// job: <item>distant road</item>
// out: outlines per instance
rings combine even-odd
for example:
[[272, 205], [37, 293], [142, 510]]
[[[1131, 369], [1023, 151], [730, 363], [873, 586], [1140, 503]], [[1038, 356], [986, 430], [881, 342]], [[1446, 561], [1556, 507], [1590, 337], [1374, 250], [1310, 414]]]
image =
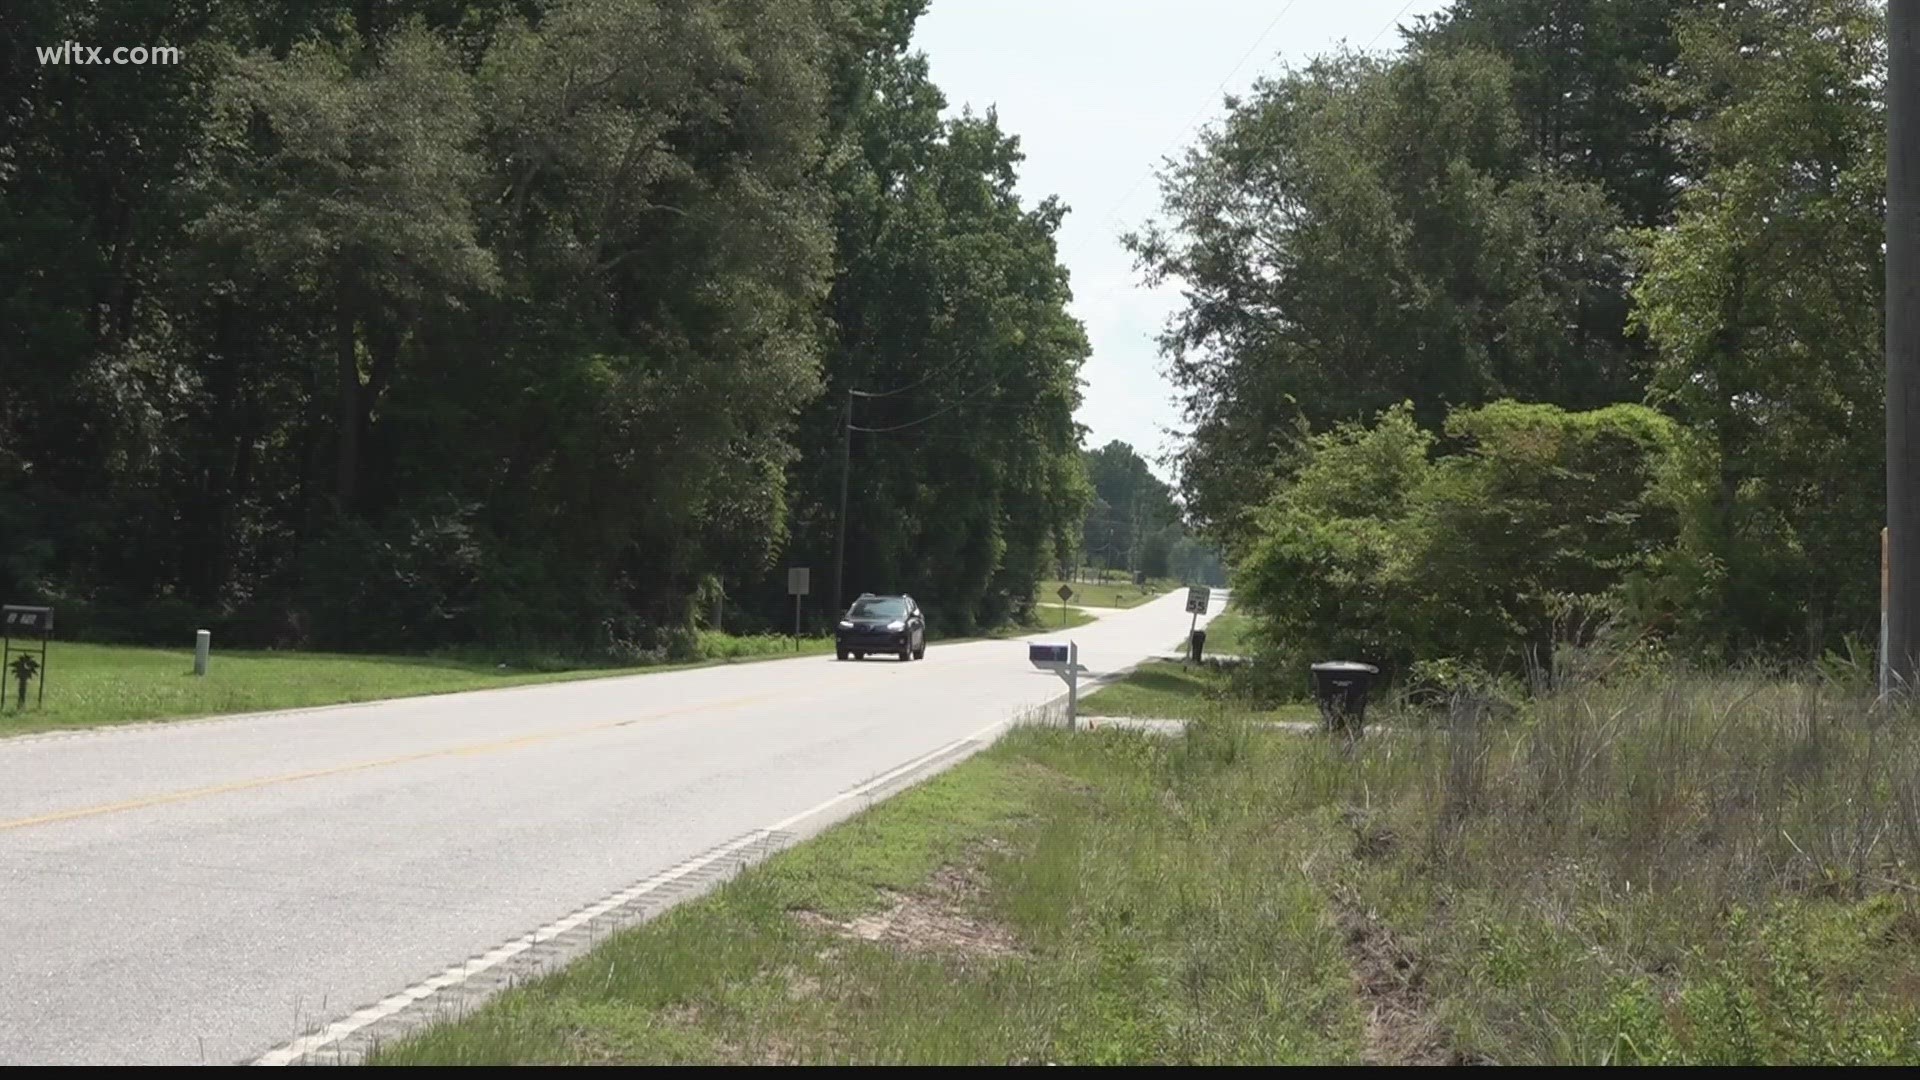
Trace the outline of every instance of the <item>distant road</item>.
[[775, 844], [858, 810], [872, 781], [920, 759], [941, 768], [941, 752], [1063, 692], [1059, 679], [1028, 667], [1025, 641], [1073, 639], [1096, 676], [1166, 652], [1186, 636], [1183, 590], [1135, 608], [1108, 612], [1089, 626], [1017, 640], [931, 646], [923, 662], [806, 658], [193, 722], [0, 739], [0, 1064], [224, 1064], [253, 1059], [330, 1022], [354, 1028], [391, 1009], [366, 1008], [479, 956], [448, 983], [478, 987], [514, 947], [497, 948], [607, 897], [606, 907], [698, 874], [702, 852], [737, 853], [773, 828]]

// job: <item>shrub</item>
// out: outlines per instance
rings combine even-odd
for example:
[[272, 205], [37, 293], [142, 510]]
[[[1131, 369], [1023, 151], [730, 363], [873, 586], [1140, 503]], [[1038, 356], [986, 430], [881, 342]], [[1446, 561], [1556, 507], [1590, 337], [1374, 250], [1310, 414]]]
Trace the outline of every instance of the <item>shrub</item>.
[[1558, 647], [1590, 645], [1622, 610], [1612, 599], [1629, 575], [1649, 564], [1676, 535], [1676, 516], [1647, 497], [1674, 443], [1673, 423], [1649, 409], [1627, 405], [1574, 414], [1551, 406], [1504, 401], [1450, 415], [1445, 433], [1454, 451], [1434, 459], [1435, 436], [1418, 428], [1410, 404], [1388, 410], [1371, 427], [1350, 423], [1311, 438], [1293, 480], [1256, 515], [1254, 534], [1235, 581], [1241, 603], [1264, 623], [1262, 637], [1276, 646], [1274, 659], [1289, 670], [1328, 656], [1368, 660], [1404, 677], [1416, 661], [1448, 657], [1496, 673], [1543, 672], [1551, 682]]

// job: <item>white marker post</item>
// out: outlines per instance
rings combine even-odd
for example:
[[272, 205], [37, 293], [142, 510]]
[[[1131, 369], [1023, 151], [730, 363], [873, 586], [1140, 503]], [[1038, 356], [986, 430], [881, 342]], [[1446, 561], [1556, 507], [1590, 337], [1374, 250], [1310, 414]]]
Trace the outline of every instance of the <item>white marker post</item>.
[[210, 654], [210, 631], [202, 629], [196, 632], [194, 668], [194, 675], [204, 677], [207, 673]]
[[1077, 643], [1069, 643], [1069, 661], [1066, 674], [1068, 686], [1068, 722], [1070, 731], [1076, 729], [1077, 719], [1077, 678], [1080, 668], [1077, 658]]
[[1070, 731], [1077, 729], [1077, 676], [1083, 668], [1078, 662], [1077, 643], [1062, 644], [1030, 644], [1029, 661], [1037, 669], [1052, 671], [1063, 678], [1068, 688], [1067, 725]]
[[1888, 649], [1888, 608], [1890, 573], [1889, 546], [1889, 530], [1884, 526], [1881, 532], [1880, 628], [1879, 648], [1877, 654], [1877, 670], [1879, 698], [1884, 699], [1890, 691], [1890, 677], [1891, 667]]

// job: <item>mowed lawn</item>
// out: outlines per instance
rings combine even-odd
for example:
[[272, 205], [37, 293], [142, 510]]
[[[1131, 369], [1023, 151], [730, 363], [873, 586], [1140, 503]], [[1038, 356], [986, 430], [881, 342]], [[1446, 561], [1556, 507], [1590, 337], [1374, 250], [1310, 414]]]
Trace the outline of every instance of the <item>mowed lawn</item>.
[[1151, 661], [1136, 668], [1122, 679], [1082, 696], [1079, 711], [1090, 716], [1193, 720], [1215, 717], [1287, 721], [1315, 720], [1317, 714], [1311, 705], [1302, 703], [1284, 705], [1276, 709], [1258, 709], [1232, 696], [1222, 671], [1207, 665], [1192, 666], [1176, 661]]
[[[1067, 601], [1071, 604], [1105, 608], [1129, 608], [1166, 594], [1168, 583], [1150, 580], [1145, 590], [1128, 581], [1124, 582], [1064, 582], [1075, 594]], [[1036, 593], [1036, 601], [1043, 606], [1056, 606], [1060, 603], [1058, 591], [1063, 582], [1055, 580], [1041, 582]]]
[[[50, 643], [44, 707], [35, 705], [36, 686], [23, 713], [16, 711], [11, 682], [0, 717], [0, 735], [150, 720], [316, 706], [643, 672], [734, 660], [796, 655], [793, 640], [771, 637], [760, 639], [705, 635], [702, 648], [711, 657], [691, 664], [539, 670], [472, 661], [410, 657], [354, 656], [316, 653], [223, 651], [215, 647], [206, 677], [194, 676], [192, 649], [175, 650], [57, 642]], [[829, 639], [801, 639], [801, 654], [831, 653]]]
[[[1252, 651], [1251, 631], [1252, 627], [1249, 618], [1239, 610], [1230, 607], [1211, 620], [1204, 628], [1207, 635], [1204, 647], [1206, 655], [1245, 655]], [[1180, 646], [1184, 650], [1185, 642]]]
[[1073, 606], [1064, 606], [1054, 603], [1036, 605], [1034, 612], [1034, 624], [1013, 627], [996, 634], [986, 635], [992, 637], [1019, 636], [1048, 630], [1070, 629], [1089, 624], [1098, 618], [1098, 614]]
[[[348, 655], [284, 651], [232, 651], [215, 648], [207, 677], [192, 675], [193, 651], [60, 642], [49, 644], [49, 677], [43, 706], [36, 705], [37, 685], [30, 691], [26, 710], [16, 711], [12, 682], [0, 713], [0, 736], [56, 729], [328, 705], [578, 679], [657, 672], [713, 664], [833, 653], [831, 638], [790, 638], [778, 635], [736, 635], [701, 630], [696, 637], [697, 660], [634, 666], [500, 663], [448, 658]], [[1038, 611], [1036, 624], [1003, 626], [969, 638], [929, 639], [933, 646], [987, 638], [1016, 636], [1062, 627], [1058, 607]], [[1095, 617], [1082, 609], [1068, 607], [1064, 628], [1085, 625]]]

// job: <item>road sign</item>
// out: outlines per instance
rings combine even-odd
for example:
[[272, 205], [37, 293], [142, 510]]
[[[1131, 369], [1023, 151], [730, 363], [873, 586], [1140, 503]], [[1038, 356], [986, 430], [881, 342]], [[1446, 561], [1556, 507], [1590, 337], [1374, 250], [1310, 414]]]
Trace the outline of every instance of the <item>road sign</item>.
[[1063, 583], [1055, 593], [1063, 603], [1069, 600], [1075, 595], [1072, 589], [1067, 585]]
[[15, 605], [0, 606], [0, 621], [3, 621], [8, 636], [21, 633], [36, 633], [44, 637], [51, 629], [53, 613], [51, 607], [35, 607]]
[[788, 573], [788, 591], [795, 599], [795, 628], [794, 635], [796, 651], [800, 650], [800, 642], [802, 619], [802, 598], [810, 593], [810, 569], [805, 567], [792, 567]]
[[1204, 586], [1190, 587], [1186, 607], [1187, 612], [1196, 615], [1206, 613], [1210, 602], [1210, 588]]

